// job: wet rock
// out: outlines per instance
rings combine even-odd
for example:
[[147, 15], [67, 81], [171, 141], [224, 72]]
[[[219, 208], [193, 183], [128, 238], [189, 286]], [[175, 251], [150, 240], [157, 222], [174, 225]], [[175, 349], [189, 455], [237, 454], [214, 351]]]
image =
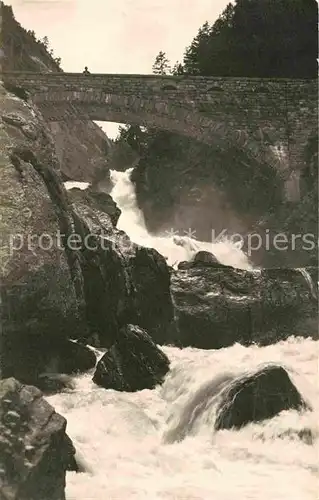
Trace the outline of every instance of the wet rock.
[[263, 426], [259, 432], [254, 432], [254, 438], [264, 442], [275, 439], [280, 439], [292, 441], [301, 441], [306, 444], [310, 446], [314, 444], [316, 440], [316, 433], [310, 428], [305, 427], [303, 428], [290, 428], [283, 430], [279, 427], [280, 428], [274, 428], [272, 433], [269, 435], [267, 427], [263, 428]]
[[95, 367], [96, 361], [96, 357], [94, 352], [87, 346], [75, 341], [70, 340], [66, 340], [59, 343], [55, 348], [57, 363], [57, 372], [65, 374], [74, 374], [78, 373], [85, 372]]
[[71, 440], [66, 434], [66, 420], [58, 414], [54, 410], [44, 399], [40, 391], [34, 387], [22, 385], [14, 378], [10, 378], [0, 381], [0, 484], [1, 498], [13, 500], [65, 500], [65, 478], [66, 472], [72, 465], [75, 450]]
[[53, 394], [65, 391], [69, 391], [74, 389], [75, 385], [70, 377], [66, 375], [62, 374], [48, 373], [43, 373], [45, 374], [40, 374], [35, 382], [37, 388], [47, 395], [49, 394]]
[[[10, 94], [0, 85], [0, 105], [2, 112], [2, 121], [0, 129], [0, 183], [1, 187], [0, 202], [0, 230], [1, 236], [0, 259], [0, 290], [2, 341], [0, 365], [3, 377], [15, 376], [22, 382], [33, 383], [39, 374], [46, 370], [52, 344], [59, 339], [66, 339], [70, 333], [76, 338], [83, 337], [87, 329], [84, 307], [83, 279], [77, 255], [61, 244], [63, 236], [73, 233], [73, 223], [66, 194], [59, 175], [59, 164], [55, 155], [53, 139], [41, 115], [27, 103]], [[22, 130], [29, 126], [36, 131], [35, 135], [30, 138]]]
[[118, 220], [119, 210], [109, 195], [92, 193], [92, 190], [77, 190], [72, 189], [69, 194], [72, 201], [76, 233], [81, 236], [81, 268], [83, 274], [87, 316], [91, 331], [98, 335], [100, 346], [110, 347], [116, 339], [120, 328], [129, 323], [136, 324], [146, 329], [155, 341], [161, 343], [165, 342], [173, 333], [175, 327], [172, 301], [170, 293], [170, 272], [164, 258], [156, 250], [142, 247], [133, 243], [125, 233], [114, 227], [114, 222]]
[[195, 255], [192, 261], [193, 266], [207, 265], [212, 266], [218, 267], [222, 267], [222, 265], [212, 253], [207, 251], [200, 251], [195, 254]]
[[192, 262], [188, 261], [182, 261], [178, 263], [177, 268], [180, 270], [188, 269], [192, 267], [193, 267], [193, 266]]
[[68, 466], [67, 470], [69, 471], [73, 471], [79, 473], [87, 472], [78, 462], [75, 457], [76, 456], [73, 456]]
[[[54, 149], [61, 165], [61, 169], [68, 178], [83, 181], [93, 181], [97, 177], [107, 177], [109, 173], [108, 157], [113, 147], [112, 143], [97, 124], [85, 118], [82, 113], [66, 104], [61, 111], [66, 119], [59, 122], [49, 122], [50, 131], [54, 137]], [[5, 57], [1, 62], [3, 71], [25, 71], [38, 73], [55, 72], [63, 72], [55, 57], [46, 50], [43, 44], [38, 42], [35, 37], [15, 20], [12, 8], [1, 3], [2, 27], [2, 48], [9, 57]], [[28, 101], [28, 93], [23, 89], [6, 84], [9, 90], [22, 99]], [[50, 108], [43, 109], [43, 114], [50, 113]], [[31, 133], [28, 127], [23, 132], [27, 135]]]
[[221, 397], [221, 401], [217, 410], [217, 416], [215, 424], [215, 430], [225, 429], [240, 428], [250, 422], [258, 422], [266, 419], [270, 419], [284, 410], [303, 410], [310, 409], [294, 385], [285, 369], [280, 366], [270, 365], [260, 370], [253, 374], [235, 379], [226, 389]]
[[61, 340], [51, 344], [50, 355], [47, 360], [45, 372], [41, 373], [34, 381], [34, 385], [47, 393], [53, 393], [65, 390], [69, 390], [74, 388], [74, 384], [70, 375], [82, 373], [94, 368], [96, 364], [96, 356], [92, 349], [78, 342], [70, 340]]
[[176, 329], [174, 319], [174, 312], [170, 289], [170, 280], [171, 272], [164, 258], [154, 249], [137, 246], [133, 256], [129, 257], [129, 264], [131, 277], [133, 284], [133, 308], [136, 312], [136, 323], [147, 331], [155, 342], [161, 344], [167, 343], [169, 339], [176, 338]]
[[227, 347], [237, 342], [246, 345], [252, 344], [267, 345], [287, 338], [292, 335], [318, 338], [317, 317], [317, 302], [312, 288], [316, 287], [311, 278], [312, 270], [306, 271], [310, 282], [305, 279], [304, 273], [297, 269], [270, 269], [251, 271], [240, 270], [225, 266], [217, 267], [208, 265], [192, 266], [191, 268], [178, 270], [171, 273], [171, 291], [174, 304], [178, 331], [177, 337], [181, 345], [209, 349]]
[[121, 211], [113, 200], [111, 196], [107, 193], [101, 192], [96, 191], [90, 187], [86, 188], [88, 189], [82, 190], [78, 188], [73, 188], [67, 191], [73, 203], [82, 203], [84, 202], [88, 205], [93, 207], [98, 210], [102, 213], [103, 212], [109, 216], [112, 226], [116, 226], [116, 225], [121, 214]]
[[96, 384], [108, 389], [132, 392], [144, 389], [152, 389], [157, 385], [162, 383], [164, 377], [169, 369], [169, 361], [167, 357], [156, 345], [146, 331], [135, 325], [127, 325], [121, 329], [117, 340], [113, 345], [98, 363], [93, 379]]

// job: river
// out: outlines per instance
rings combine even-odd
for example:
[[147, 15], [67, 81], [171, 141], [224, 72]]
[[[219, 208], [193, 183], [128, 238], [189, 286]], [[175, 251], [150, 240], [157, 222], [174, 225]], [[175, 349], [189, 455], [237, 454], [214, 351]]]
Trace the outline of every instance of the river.
[[[78, 460], [87, 472], [81, 473], [67, 472], [66, 500], [311, 500], [315, 500], [318, 481], [318, 448], [316, 439], [314, 445], [306, 444], [297, 437], [298, 430], [309, 429], [317, 439], [319, 429], [318, 342], [308, 339], [291, 337], [287, 340], [265, 347], [235, 345], [221, 350], [180, 349], [171, 347], [162, 348], [171, 360], [171, 369], [161, 387], [134, 393], [123, 393], [96, 387], [92, 381], [92, 372], [74, 378], [75, 390], [48, 397], [48, 401], [68, 420], [67, 431], [76, 446]], [[216, 377], [231, 372], [250, 371], [267, 362], [277, 362], [286, 367], [293, 381], [306, 400], [310, 402], [314, 409], [303, 414], [293, 411], [284, 412], [275, 418], [261, 423], [248, 425], [239, 431], [214, 431], [214, 408], [209, 403], [194, 427], [184, 426], [183, 438], [179, 441], [173, 438], [175, 426], [188, 421], [189, 402], [196, 394], [201, 396], [197, 404], [203, 404], [203, 398], [211, 398], [207, 391], [202, 390], [205, 385], [213, 384]], [[112, 172], [111, 177], [114, 185], [112, 195], [122, 211], [118, 224], [136, 243], [154, 247], [167, 258], [169, 264], [174, 265], [179, 261], [188, 259], [200, 248], [211, 249], [221, 262], [243, 268], [251, 268], [249, 261], [239, 249], [226, 241], [216, 244], [199, 242], [162, 235], [152, 236], [147, 233], [142, 214], [136, 205], [134, 188], [129, 178], [129, 172]], [[68, 188], [75, 184], [67, 183]]]

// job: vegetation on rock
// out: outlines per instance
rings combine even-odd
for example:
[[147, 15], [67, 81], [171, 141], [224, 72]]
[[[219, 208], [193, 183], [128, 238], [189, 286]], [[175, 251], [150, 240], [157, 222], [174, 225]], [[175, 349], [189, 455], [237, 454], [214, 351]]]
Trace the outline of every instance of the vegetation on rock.
[[[306, 222], [312, 233], [316, 233], [316, 181], [317, 177], [316, 148], [318, 137], [315, 130], [312, 139], [313, 147], [306, 150], [302, 186], [302, 200], [291, 213], [291, 206], [287, 207], [284, 201], [283, 181], [275, 168], [268, 164], [255, 164], [242, 149], [234, 147], [223, 153], [191, 139], [164, 131], [144, 129], [135, 125], [128, 125], [120, 129], [117, 145], [134, 152], [136, 169], [134, 176], [137, 192], [138, 203], [143, 210], [148, 228], [153, 231], [177, 224], [175, 214], [179, 206], [183, 205], [183, 212], [192, 212], [191, 216], [181, 221], [179, 229], [183, 230], [195, 225], [198, 238], [209, 239], [208, 227], [218, 229], [213, 214], [216, 207], [213, 202], [216, 190], [222, 195], [224, 206], [223, 213], [228, 209], [228, 218], [235, 212], [243, 224], [245, 231], [252, 230], [260, 219], [265, 219], [277, 228], [290, 232], [297, 226]], [[317, 73], [317, 5], [315, 0], [264, 0], [238, 0], [233, 4], [229, 4], [218, 19], [212, 25], [207, 22], [201, 27], [185, 53], [182, 63], [176, 63], [173, 69], [165, 53], [160, 51], [155, 60], [152, 71], [156, 74], [163, 74], [238, 77], [315, 78]], [[202, 218], [208, 219], [204, 228]], [[195, 216], [197, 209], [201, 216]], [[220, 222], [225, 228], [225, 221]]]
[[47, 36], [45, 36], [41, 39], [37, 39], [35, 32], [32, 30], [28, 30], [27, 32], [34, 40], [38, 44], [43, 46], [46, 51], [52, 58], [59, 68], [61, 68], [61, 59], [60, 57], [56, 57], [54, 56], [54, 52], [52, 48], [50, 48], [50, 44], [49, 40]]
[[317, 2], [313, 0], [236, 0], [235, 4], [229, 4], [215, 23], [211, 25], [207, 22], [200, 28], [197, 35], [186, 50], [184, 58], [184, 72], [190, 74], [197, 74], [209, 76], [239, 76], [252, 77], [317, 78], [317, 64], [316, 60], [318, 51], [317, 28]]

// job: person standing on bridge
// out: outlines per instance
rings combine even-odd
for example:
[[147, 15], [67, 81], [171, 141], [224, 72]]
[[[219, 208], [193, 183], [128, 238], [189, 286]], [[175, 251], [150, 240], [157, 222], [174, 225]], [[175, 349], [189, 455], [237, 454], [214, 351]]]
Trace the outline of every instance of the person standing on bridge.
[[87, 75], [90, 74], [90, 73], [87, 66], [85, 66], [83, 73], [83, 74]]

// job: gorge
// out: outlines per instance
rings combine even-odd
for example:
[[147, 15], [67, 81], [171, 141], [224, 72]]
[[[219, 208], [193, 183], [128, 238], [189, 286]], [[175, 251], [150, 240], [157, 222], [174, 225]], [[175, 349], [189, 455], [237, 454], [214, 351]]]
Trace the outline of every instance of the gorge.
[[[314, 216], [308, 206], [315, 198], [312, 173], [307, 177], [303, 171], [311, 170], [317, 154], [309, 147], [315, 135], [316, 109], [303, 103], [301, 87], [295, 79], [293, 97], [299, 104], [287, 115], [304, 135], [298, 146], [300, 177], [309, 181], [307, 194], [300, 200], [286, 200], [282, 180], [272, 162], [260, 162], [253, 177], [255, 162], [239, 145], [218, 149], [163, 130], [136, 128], [132, 121], [114, 142], [78, 108], [62, 104], [58, 111], [69, 119], [51, 120], [31, 94], [36, 85], [45, 86], [58, 73], [67, 78], [56, 59], [15, 20], [11, 9], [1, 3], [6, 67], [0, 81], [0, 240], [0, 498], [15, 500], [121, 500], [127, 499], [230, 500], [236, 495], [245, 500], [314, 498], [318, 472], [318, 385], [316, 381], [318, 353], [318, 265], [313, 251], [248, 254], [244, 237], [241, 246], [231, 238], [235, 232], [263, 231], [262, 220], [278, 222], [269, 227], [275, 232], [283, 228], [279, 214], [290, 209], [292, 220], [289, 230]], [[39, 73], [38, 83], [27, 90], [6, 77], [15, 71]], [[276, 161], [276, 151], [251, 134], [251, 143]], [[221, 240], [210, 239], [209, 229], [221, 230], [226, 225], [228, 231]], [[272, 131], [275, 146], [280, 134], [275, 125]], [[250, 192], [249, 202], [243, 208], [244, 195]], [[250, 185], [236, 186], [253, 176]], [[272, 212], [267, 211], [275, 199], [277, 204]], [[228, 173], [222, 177], [223, 161]], [[304, 230], [312, 230], [312, 219]], [[235, 172], [238, 165], [247, 169]]]

